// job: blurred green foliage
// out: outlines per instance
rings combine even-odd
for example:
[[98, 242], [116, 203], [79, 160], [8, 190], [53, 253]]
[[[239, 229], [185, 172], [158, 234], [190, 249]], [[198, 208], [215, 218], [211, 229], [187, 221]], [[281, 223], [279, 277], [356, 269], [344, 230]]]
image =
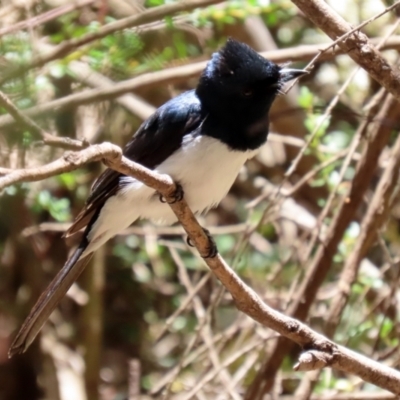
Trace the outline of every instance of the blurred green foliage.
[[[226, 28], [240, 29], [248, 16], [260, 16], [280, 47], [289, 47], [326, 40], [320, 32], [309, 26], [290, 1], [232, 0], [221, 4], [181, 15], [181, 19], [166, 17], [158, 29], [126, 29], [80, 48], [60, 59], [5, 83], [2, 89], [21, 110], [49, 101], [57, 90], [54, 78], [71, 77], [68, 65], [73, 60], [83, 60], [93, 69], [118, 82], [136, 75], [205, 59], [226, 40]], [[178, 279], [175, 261], [168, 247], [177, 249], [182, 262], [194, 283], [198, 283], [208, 270], [184, 245], [181, 236], [129, 235], [116, 237], [108, 246], [106, 254], [107, 274], [105, 294], [105, 343], [128, 348], [130, 357], [144, 357], [142, 387], [149, 390], [165, 371], [181, 362], [185, 349], [199, 331], [199, 319], [193, 308], [186, 308], [172, 323], [168, 332], [172, 350], [156, 358], [155, 339], [172, 314], [183, 305], [187, 297], [187, 290]], [[229, 232], [215, 237], [218, 249], [242, 278], [275, 305], [284, 309], [294, 281], [304, 274], [306, 266], [300, 261], [309, 237], [307, 229], [296, 228], [298, 243], [283, 241], [281, 220], [268, 211], [275, 199], [267, 198], [251, 210], [245, 207], [252, 198], [242, 188], [233, 194], [234, 210], [222, 207], [210, 213], [212, 221], [225, 226], [247, 221], [248, 229], [238, 233]], [[349, 147], [362, 116], [361, 109], [371, 82], [361, 79], [350, 86], [339, 105], [339, 115], [333, 113], [322, 121], [324, 110], [348, 75], [349, 67], [339, 56], [334, 62], [326, 64], [337, 72], [331, 75], [330, 82], [320, 81], [325, 75], [320, 64], [315, 66], [315, 82], [300, 83], [298, 106], [305, 116], [304, 126], [309, 134], [302, 139], [311, 141], [304, 154], [316, 158], [315, 168], [332, 159], [332, 155]], [[383, 276], [376, 278], [362, 272], [352, 290], [349, 304], [344, 313], [334, 340], [361, 352], [367, 347], [372, 351], [398, 346], [396, 322], [385, 314], [384, 310], [370, 310], [374, 303], [368, 296], [371, 292], [378, 292], [388, 285]], [[89, 166], [43, 182], [11, 186], [4, 191], [10, 198], [23, 192], [31, 225], [47, 222], [69, 222], [76, 216], [90, 190], [90, 184], [100, 172], [98, 167]], [[57, 149], [42, 149], [27, 129], [13, 126], [2, 134], [5, 140], [2, 150], [12, 155], [5, 166], [17, 159], [21, 166], [42, 164], [61, 155]], [[115, 15], [106, 15], [103, 22], [96, 18], [83, 24], [79, 12], [72, 12], [57, 19], [53, 25], [38, 28], [38, 34], [42, 34], [55, 47], [68, 39], [81, 37], [99, 29], [102, 25], [116, 20]], [[328, 227], [331, 223], [338, 203], [335, 199], [346, 192], [355, 170], [354, 161], [345, 172], [343, 181], [339, 180], [343, 159], [339, 158], [317, 172], [309, 182], [311, 188], [326, 188], [329, 193], [337, 188], [332, 207], [322, 222]], [[210, 281], [201, 292], [201, 303], [210, 315], [210, 326], [219, 332], [238, 316], [230, 298], [213, 298], [220, 287], [218, 282]], [[328, 279], [325, 298], [315, 301], [316, 321], [330, 303], [329, 287], [336, 284], [341, 267], [353, 250], [360, 231], [360, 221], [353, 221], [349, 225], [334, 257], [334, 265]], [[31, 38], [26, 31], [1, 36], [0, 53], [12, 69], [28, 63], [34, 54]], [[103, 128], [95, 141], [125, 140], [139, 127], [138, 118], [133, 123], [125, 110], [121, 129], [107, 129], [109, 121], [116, 119], [112, 112], [120, 106], [114, 103], [94, 107], [98, 113], [94, 122]], [[337, 374], [324, 370], [315, 390], [319, 394], [330, 388], [348, 393], [354, 389], [354, 382]], [[193, 88], [193, 82], [189, 81], [139, 93], [148, 103], [156, 105], [182, 90]], [[278, 186], [284, 178], [280, 164], [276, 169], [270, 168], [264, 178]], [[304, 375], [292, 371], [294, 355], [285, 358], [282, 371], [296, 381]], [[45, 116], [37, 120], [41, 126], [54, 130], [54, 116]], [[247, 181], [260, 192], [255, 181], [266, 169], [248, 173]], [[318, 198], [309, 208], [316, 212], [326, 205], [327, 198]], [[228, 355], [237, 344], [229, 339], [221, 348], [221, 353]], [[258, 361], [249, 370], [243, 381], [246, 386], [255, 376]], [[172, 390], [178, 392], [185, 387], [185, 380], [180, 377], [174, 380]], [[237, 371], [246, 359], [242, 355], [229, 367], [232, 372]], [[145, 7], [156, 7], [170, 2], [161, 0], [146, 0]], [[253, 228], [260, 247], [249, 242], [248, 233]], [[253, 333], [243, 330], [241, 338], [244, 344]], [[197, 366], [190, 366], [183, 370], [189, 376]], [[80, 84], [73, 82], [73, 91], [83, 90]], [[203, 30], [213, 32], [203, 36], [195, 32]], [[354, 112], [346, 119], [343, 110]], [[54, 264], [62, 265], [61, 256]], [[182, 20], [188, 29], [181, 29]], [[5, 241], [0, 243], [1, 250], [5, 247]]]

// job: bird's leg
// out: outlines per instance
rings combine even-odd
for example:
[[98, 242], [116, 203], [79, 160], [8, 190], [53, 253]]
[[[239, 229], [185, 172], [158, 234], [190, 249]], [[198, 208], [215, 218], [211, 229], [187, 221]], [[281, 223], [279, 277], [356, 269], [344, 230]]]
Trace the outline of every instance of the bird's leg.
[[208, 252], [206, 256], [203, 256], [203, 258], [213, 258], [217, 256], [218, 252], [217, 246], [215, 240], [207, 229], [203, 228], [203, 230], [206, 235], [208, 239], [208, 246], [207, 248]]
[[159, 194], [159, 200], [163, 203], [173, 204], [183, 199], [184, 195], [184, 192], [182, 187], [180, 184], [175, 182], [176, 189], [175, 190], [169, 197], [171, 200], [167, 200], [162, 194]]
[[[201, 257], [204, 258], [213, 258], [218, 254], [218, 250], [214, 239], [207, 228], [202, 228], [208, 239], [209, 243], [207, 247], [208, 252], [207, 255]], [[194, 245], [189, 237], [187, 237], [186, 241], [189, 246], [194, 247]]]
[[[182, 186], [178, 183], [175, 182], [176, 188], [173, 194], [169, 196], [172, 200], [168, 201], [161, 193], [159, 196], [160, 201], [163, 203], [173, 204], [183, 199], [184, 193]], [[218, 250], [214, 239], [210, 233], [206, 228], [202, 228], [208, 239], [207, 254], [202, 258], [214, 258], [218, 254]], [[194, 246], [189, 237], [188, 237], [186, 241], [189, 246], [194, 247]]]

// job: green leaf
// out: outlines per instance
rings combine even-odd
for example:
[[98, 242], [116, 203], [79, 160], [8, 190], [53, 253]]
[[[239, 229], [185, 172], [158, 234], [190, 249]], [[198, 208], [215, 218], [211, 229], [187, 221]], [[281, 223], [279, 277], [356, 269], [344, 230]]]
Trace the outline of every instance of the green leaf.
[[39, 212], [42, 210], [48, 211], [51, 216], [57, 221], [61, 222], [65, 222], [71, 219], [70, 210], [70, 203], [69, 199], [65, 198], [58, 199], [52, 196], [49, 191], [43, 189], [38, 195], [36, 203], [33, 207], [34, 211]]
[[305, 109], [312, 109], [313, 106], [314, 96], [313, 94], [308, 87], [304, 86], [301, 86], [300, 91], [300, 93], [297, 101], [300, 106]]

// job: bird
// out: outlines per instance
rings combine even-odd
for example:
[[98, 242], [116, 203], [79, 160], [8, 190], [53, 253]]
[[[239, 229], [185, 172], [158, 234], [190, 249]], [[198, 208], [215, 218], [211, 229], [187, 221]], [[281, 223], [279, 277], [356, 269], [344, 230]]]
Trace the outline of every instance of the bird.
[[[159, 173], [170, 175], [177, 185], [177, 201], [183, 194], [189, 207], [196, 214], [203, 213], [216, 206], [225, 197], [246, 161], [256, 155], [262, 145], [266, 142], [269, 129], [269, 110], [284, 84], [307, 73], [301, 69], [294, 69], [278, 65], [260, 55], [247, 44], [229, 38], [224, 46], [212, 55], [200, 77], [196, 88], [182, 93], [161, 106], [144, 122], [126, 145], [123, 151], [125, 157]], [[78, 246], [53, 280], [39, 298], [15, 338], [9, 350], [9, 356], [25, 352], [68, 290], [78, 278], [95, 251], [107, 241], [139, 219], [146, 219], [165, 224], [173, 224], [177, 219], [168, 204], [163, 203], [156, 192], [133, 177], [127, 176], [107, 168], [94, 183], [85, 205], [65, 235], [67, 237], [83, 230], [83, 236]], [[210, 245], [211, 250], [207, 257], [215, 257], [217, 248]]]

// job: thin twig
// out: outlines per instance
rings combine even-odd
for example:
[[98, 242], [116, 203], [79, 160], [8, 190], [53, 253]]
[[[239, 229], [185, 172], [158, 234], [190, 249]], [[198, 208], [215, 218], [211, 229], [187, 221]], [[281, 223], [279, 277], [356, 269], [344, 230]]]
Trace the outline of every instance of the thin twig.
[[63, 138], [54, 136], [46, 132], [38, 125], [31, 119], [18, 109], [2, 91], [0, 91], [0, 106], [7, 110], [12, 117], [28, 129], [29, 129], [33, 136], [39, 139], [42, 139], [45, 144], [52, 145], [64, 148], [71, 149], [79, 149], [87, 147], [90, 144], [85, 141], [80, 141], [68, 138]]
[[103, 26], [96, 31], [89, 33], [82, 37], [65, 40], [46, 55], [35, 58], [29, 63], [21, 66], [4, 75], [0, 80], [0, 85], [10, 79], [21, 75], [29, 70], [43, 66], [49, 62], [65, 56], [74, 51], [79, 47], [83, 46], [122, 30], [139, 26], [151, 22], [160, 20], [167, 16], [171, 16], [179, 12], [190, 11], [199, 7], [204, 7], [219, 3], [223, 0], [191, 0], [189, 1], [182, 1], [148, 9], [139, 14], [116, 21]]
[[360, 234], [357, 240], [355, 247], [347, 258], [338, 285], [338, 292], [332, 301], [326, 321], [326, 334], [331, 337], [340, 321], [341, 315], [350, 295], [351, 287], [356, 279], [361, 260], [365, 257], [366, 253], [376, 238], [378, 231], [386, 220], [391, 210], [390, 202], [397, 186], [400, 164], [400, 137], [398, 137], [389, 157], [389, 164], [386, 168], [382, 176], [376, 189], [360, 228]]
[[236, 392], [232, 382], [232, 378], [227, 370], [221, 368], [221, 362], [212, 340], [212, 331], [209, 323], [201, 323], [203, 320], [209, 322], [209, 316], [205, 311], [203, 306], [197, 294], [193, 296], [194, 289], [190, 281], [189, 275], [183, 262], [178, 253], [174, 248], [169, 248], [170, 252], [178, 268], [178, 275], [182, 284], [186, 289], [189, 296], [193, 297], [193, 308], [196, 316], [202, 326], [200, 330], [200, 334], [207, 347], [209, 356], [214, 370], [224, 386], [229, 393], [232, 399], [240, 399], [239, 395]]
[[[133, 235], [144, 236], [151, 234], [166, 236], [181, 236], [186, 234], [181, 226], [160, 226], [146, 225], [144, 226], [132, 226], [123, 230], [117, 235], [124, 236]], [[20, 235], [27, 237], [42, 232], [66, 232], [70, 227], [72, 223], [50, 222], [45, 222], [38, 225], [29, 226], [22, 231]], [[212, 235], [218, 235], [235, 234], [243, 232], [248, 225], [244, 223], [238, 223], [240, 224], [228, 225], [211, 226], [207, 228]], [[4, 169], [0, 168], [0, 176], [2, 170], [8, 171], [2, 175], [5, 175], [11, 173], [13, 169]]]
[[66, 4], [51, 10], [39, 15], [19, 22], [9, 26], [6, 26], [0, 29], [0, 37], [13, 32], [25, 29], [30, 29], [55, 19], [59, 17], [75, 10], [81, 8], [94, 2], [96, 0], [79, 0], [81, 1], [76, 1], [71, 4]]
[[129, 395], [128, 399], [131, 400], [138, 400], [140, 399], [141, 387], [141, 365], [139, 360], [137, 359], [131, 359], [129, 362], [129, 377], [128, 381], [129, 387]]
[[[23, 111], [25, 115], [32, 117], [38, 117], [44, 115], [51, 115], [61, 110], [71, 107], [88, 104], [101, 101], [110, 100], [142, 88], [146, 88], [173, 82], [180, 82], [199, 75], [206, 65], [206, 61], [203, 61], [195, 63], [169, 68], [158, 71], [146, 73], [130, 79], [116, 83], [111, 87], [107, 88], [87, 90], [44, 103], [40, 105], [34, 106]], [[320, 52], [321, 44], [316, 45], [306, 45], [293, 48], [269, 51], [260, 53], [263, 56], [277, 63], [281, 63], [292, 61], [308, 60]], [[400, 48], [400, 36], [391, 37], [381, 49]], [[12, 117], [8, 115], [0, 116], [0, 128], [5, 128], [15, 123]], [[342, 53], [341, 51], [324, 53], [323, 59], [330, 59]], [[378, 44], [381, 39], [376, 37], [372, 42]]]
[[[358, 164], [348, 195], [343, 197], [337, 213], [330, 224], [324, 243], [319, 246], [306, 272], [302, 283], [296, 292], [296, 297], [289, 308], [288, 313], [295, 318], [302, 320], [306, 318], [317, 293], [327, 274], [338, 245], [349, 223], [355, 214], [376, 168], [379, 156], [390, 136], [391, 131], [390, 127], [374, 123], [369, 136], [366, 147]], [[291, 347], [287, 341], [281, 340], [276, 345], [270, 355], [269, 362], [265, 362], [257, 377], [246, 394], [246, 399], [255, 399], [262, 398], [263, 394], [270, 390], [271, 378], [279, 367], [284, 357]], [[392, 117], [397, 109], [393, 98], [389, 98], [383, 104], [379, 113], [379, 118]]]

